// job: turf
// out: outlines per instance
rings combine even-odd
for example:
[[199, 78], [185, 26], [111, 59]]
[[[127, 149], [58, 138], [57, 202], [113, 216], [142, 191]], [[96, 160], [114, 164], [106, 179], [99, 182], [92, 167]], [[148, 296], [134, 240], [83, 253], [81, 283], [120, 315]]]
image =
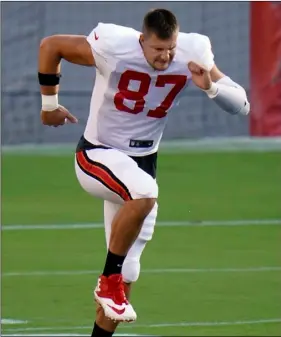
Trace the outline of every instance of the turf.
[[[120, 326], [119, 332], [159, 335], [219, 335], [278, 336], [281, 332], [281, 276], [280, 243], [281, 226], [269, 225], [229, 226], [179, 226], [157, 227], [153, 240], [148, 245], [142, 259], [142, 274], [135, 287], [132, 300], [139, 317], [137, 323]], [[103, 229], [19, 230], [2, 232], [2, 318], [28, 320], [27, 324], [9, 326], [2, 324], [2, 332], [6, 334], [19, 333], [80, 333], [89, 334], [94, 320], [94, 307], [92, 299], [92, 289], [99, 271], [103, 265], [105, 250]], [[159, 208], [159, 221], [177, 221], [269, 219], [281, 218], [281, 153], [245, 153], [206, 153], [164, 154], [160, 156], [158, 182], [160, 187]], [[74, 173], [72, 156], [42, 156], [6, 154], [2, 158], [2, 223], [7, 226], [15, 224], [47, 224], [88, 223], [102, 221], [102, 202], [91, 197], [81, 190]], [[41, 275], [20, 275], [20, 273], [37, 271], [46, 272]], [[279, 319], [277, 323], [257, 321]], [[55, 274], [67, 270], [67, 275]], [[226, 322], [224, 326], [213, 322]], [[244, 324], [233, 324], [242, 320]], [[187, 326], [193, 322], [198, 326]]]

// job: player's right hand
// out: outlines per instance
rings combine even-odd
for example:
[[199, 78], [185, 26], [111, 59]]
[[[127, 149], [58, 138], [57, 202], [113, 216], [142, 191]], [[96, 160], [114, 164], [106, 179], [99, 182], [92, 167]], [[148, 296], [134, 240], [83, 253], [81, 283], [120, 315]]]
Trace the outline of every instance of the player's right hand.
[[58, 105], [60, 106], [56, 109], [52, 111], [47, 111], [41, 110], [41, 120], [44, 125], [46, 125], [56, 127], [63, 125], [68, 122], [72, 123], [76, 123], [78, 122], [77, 118], [70, 113], [67, 109], [60, 105]]
[[194, 62], [192, 62], [192, 61], [188, 63], [188, 67], [192, 75], [192, 80], [194, 84], [198, 87], [203, 90], [207, 90], [211, 87], [212, 83], [211, 74], [210, 76], [210, 71], [208, 71]]

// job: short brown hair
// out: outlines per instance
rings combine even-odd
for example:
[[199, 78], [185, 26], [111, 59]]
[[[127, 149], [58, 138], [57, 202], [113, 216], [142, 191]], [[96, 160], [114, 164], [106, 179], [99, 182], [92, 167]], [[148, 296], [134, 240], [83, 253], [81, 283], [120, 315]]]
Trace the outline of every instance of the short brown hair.
[[147, 34], [154, 33], [158, 38], [163, 39], [168, 39], [179, 29], [179, 25], [176, 17], [171, 11], [164, 9], [153, 9], [146, 14], [143, 21], [143, 33], [149, 33]]

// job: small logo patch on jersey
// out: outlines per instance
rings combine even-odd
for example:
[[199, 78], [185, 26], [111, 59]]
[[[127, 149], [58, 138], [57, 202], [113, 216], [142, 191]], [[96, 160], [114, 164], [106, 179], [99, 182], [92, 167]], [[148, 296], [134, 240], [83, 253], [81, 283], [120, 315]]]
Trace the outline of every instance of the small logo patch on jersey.
[[95, 40], [98, 40], [99, 38], [99, 36], [97, 36], [96, 32], [94, 32], [94, 36]]
[[131, 139], [130, 141], [130, 145], [129, 145], [130, 147], [141, 148], [148, 148], [153, 146], [154, 141], [152, 140], [135, 140]]

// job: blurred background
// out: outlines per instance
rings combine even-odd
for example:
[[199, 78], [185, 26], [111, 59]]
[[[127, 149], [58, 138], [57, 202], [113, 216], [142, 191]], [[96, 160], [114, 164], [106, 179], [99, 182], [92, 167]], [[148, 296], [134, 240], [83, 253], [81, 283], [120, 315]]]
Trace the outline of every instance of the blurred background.
[[44, 127], [40, 121], [41, 99], [37, 77], [37, 58], [40, 39], [52, 34], [87, 34], [101, 21], [141, 28], [143, 15], [151, 8], [162, 7], [172, 10], [178, 17], [182, 31], [202, 33], [210, 37], [218, 67], [247, 90], [251, 104], [250, 116], [231, 116], [222, 111], [199, 90], [189, 87], [179, 105], [171, 112], [160, 152], [157, 178], [160, 190], [158, 219], [153, 239], [144, 251], [140, 278], [134, 287], [132, 300], [138, 314], [137, 324], [121, 325], [118, 332], [124, 335], [241, 336], [281, 336], [281, 263], [280, 259], [281, 211], [281, 3], [275, 2], [26, 2], [1, 2], [1, 98], [2, 113], [1, 134], [2, 140], [1, 185], [1, 327], [3, 336], [38, 334], [52, 336], [76, 334], [89, 336], [93, 325], [95, 308], [92, 297], [92, 289], [103, 266], [106, 251], [103, 224], [103, 201], [92, 197], [82, 190], [75, 177], [74, 166], [75, 144], [83, 133], [89, 110], [90, 100], [96, 70], [63, 63], [60, 93], [60, 102], [79, 118], [79, 123], [58, 128]]
[[45, 143], [55, 143], [76, 142], [82, 133], [88, 116], [90, 98], [96, 70], [74, 65], [63, 63], [60, 96], [60, 102], [72, 111], [80, 120], [79, 124], [58, 129], [48, 128], [41, 125], [39, 118], [41, 100], [37, 76], [37, 57], [40, 41], [43, 37], [54, 34], [88, 34], [100, 22], [109, 22], [141, 29], [142, 18], [149, 9], [162, 6], [173, 11], [178, 17], [183, 32], [196, 32], [208, 35], [211, 40], [216, 62], [220, 69], [243, 86], [247, 91], [252, 103], [252, 113], [250, 117], [230, 116], [222, 111], [197, 89], [186, 90], [185, 96], [169, 116], [169, 122], [164, 135], [164, 139], [180, 139], [210, 137], [255, 136], [268, 136], [281, 135], [280, 99], [281, 85], [281, 39], [280, 35], [281, 7], [280, 3], [217, 2], [86, 2], [5, 2], [1, 4], [2, 8], [1, 32], [2, 48], [2, 144]]

